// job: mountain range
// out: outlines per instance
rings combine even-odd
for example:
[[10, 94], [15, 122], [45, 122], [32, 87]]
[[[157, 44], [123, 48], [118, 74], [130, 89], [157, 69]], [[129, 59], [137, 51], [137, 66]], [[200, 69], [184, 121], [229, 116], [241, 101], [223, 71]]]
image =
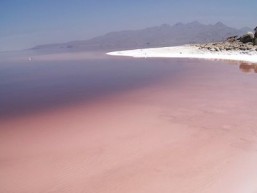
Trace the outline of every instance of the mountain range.
[[130, 49], [152, 47], [176, 46], [178, 45], [198, 43], [205, 43], [225, 40], [228, 36], [240, 35], [252, 30], [247, 27], [239, 29], [233, 28], [226, 25], [221, 22], [211, 25], [205, 25], [196, 21], [189, 23], [178, 23], [174, 25], [163, 24], [159, 26], [146, 28], [139, 30], [132, 30], [113, 32], [87, 40], [73, 41], [64, 43], [52, 44], [40, 45], [31, 49], [37, 51], [61, 51], [68, 52], [90, 50], [90, 51], [97, 50], [105, 50], [126, 49]]

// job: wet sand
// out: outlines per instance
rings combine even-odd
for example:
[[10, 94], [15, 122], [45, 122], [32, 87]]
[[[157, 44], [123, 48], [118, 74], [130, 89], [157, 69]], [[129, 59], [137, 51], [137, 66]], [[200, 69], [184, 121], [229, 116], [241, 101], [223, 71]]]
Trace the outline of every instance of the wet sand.
[[[79, 192], [94, 193], [168, 193], [172, 192], [187, 193], [215, 193], [219, 192], [234, 193], [255, 193], [257, 189], [257, 124], [256, 120], [257, 108], [257, 91], [256, 86], [257, 76], [253, 73], [245, 74], [239, 71], [239, 65], [230, 65], [220, 62], [210, 62], [194, 60], [154, 60], [156, 63], [141, 66], [141, 74], [149, 69], [151, 73], [133, 83], [125, 81], [126, 89], [117, 89], [111, 93], [99, 93], [104, 97], [89, 99], [86, 94], [84, 100], [68, 105], [63, 104], [52, 109], [47, 108], [36, 113], [28, 113], [23, 116], [14, 116], [10, 113], [8, 119], [1, 120], [0, 141], [0, 192], [11, 193], [32, 193], [36, 192], [61, 193], [75, 193]], [[162, 66], [165, 70], [155, 71], [154, 64]], [[136, 82], [141, 86], [132, 87]]]

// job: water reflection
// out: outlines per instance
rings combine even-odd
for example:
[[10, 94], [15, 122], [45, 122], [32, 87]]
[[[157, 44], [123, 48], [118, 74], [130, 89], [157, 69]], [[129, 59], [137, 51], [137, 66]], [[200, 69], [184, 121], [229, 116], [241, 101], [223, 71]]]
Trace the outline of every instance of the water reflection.
[[220, 61], [224, 61], [224, 63], [232, 65], [239, 65], [239, 68], [241, 72], [246, 73], [257, 73], [257, 64], [255, 63], [248, 62], [244, 62], [232, 60], [217, 60]]
[[240, 66], [239, 67], [242, 72], [247, 73], [253, 73], [251, 72], [256, 73], [257, 73], [257, 64], [245, 63], [240, 63]]

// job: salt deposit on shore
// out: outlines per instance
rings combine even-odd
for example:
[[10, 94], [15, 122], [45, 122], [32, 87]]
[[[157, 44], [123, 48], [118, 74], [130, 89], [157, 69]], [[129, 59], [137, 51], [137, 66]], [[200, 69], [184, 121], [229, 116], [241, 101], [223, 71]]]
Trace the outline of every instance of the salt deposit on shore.
[[159, 58], [163, 57], [164, 58], [190, 58], [207, 59], [211, 59], [230, 60], [241, 61], [253, 63], [257, 63], [257, 52], [255, 51], [224, 51], [216, 52], [205, 50], [201, 50], [198, 46], [192, 45], [184, 45], [186, 46], [167, 47], [157, 48], [139, 49], [131, 50], [119, 51], [111, 52], [107, 53], [107, 55], [118, 56], [128, 56], [138, 58], [150, 58], [154, 57]]

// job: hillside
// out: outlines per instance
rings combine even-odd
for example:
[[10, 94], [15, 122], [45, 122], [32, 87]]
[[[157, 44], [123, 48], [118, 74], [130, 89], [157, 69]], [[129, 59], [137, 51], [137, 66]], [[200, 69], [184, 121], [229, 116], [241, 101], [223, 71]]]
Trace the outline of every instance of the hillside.
[[191, 43], [204, 43], [217, 41], [221, 41], [230, 36], [237, 35], [241, 35], [252, 29], [248, 28], [237, 29], [227, 26], [220, 22], [213, 25], [205, 25], [198, 22], [192, 22], [187, 24], [179, 23], [172, 25], [164, 24], [160, 26], [147, 28], [139, 30], [132, 30], [113, 32], [92, 39], [79, 41], [75, 41], [64, 43], [56, 44], [40, 45], [31, 49], [41, 51], [65, 51], [70, 52], [74, 51], [91, 50], [105, 50], [124, 49], [139, 48], [154, 47], [173, 46], [186, 44]]

